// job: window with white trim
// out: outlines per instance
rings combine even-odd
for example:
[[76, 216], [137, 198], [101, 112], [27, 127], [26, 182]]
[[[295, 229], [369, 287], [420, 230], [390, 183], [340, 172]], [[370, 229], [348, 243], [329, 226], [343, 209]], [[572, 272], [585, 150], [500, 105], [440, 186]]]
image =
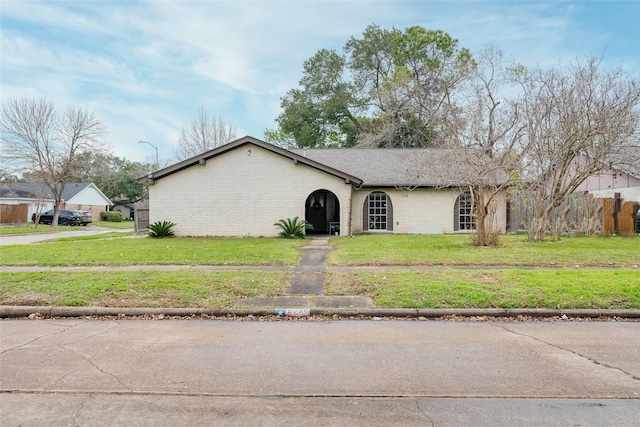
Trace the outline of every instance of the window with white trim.
[[467, 191], [459, 195], [458, 206], [458, 210], [459, 230], [475, 230], [476, 226], [474, 217], [473, 213], [474, 209], [473, 197], [471, 192]]
[[369, 203], [368, 212], [369, 230], [387, 230], [387, 197], [386, 193], [380, 192], [373, 192], [368, 196]]

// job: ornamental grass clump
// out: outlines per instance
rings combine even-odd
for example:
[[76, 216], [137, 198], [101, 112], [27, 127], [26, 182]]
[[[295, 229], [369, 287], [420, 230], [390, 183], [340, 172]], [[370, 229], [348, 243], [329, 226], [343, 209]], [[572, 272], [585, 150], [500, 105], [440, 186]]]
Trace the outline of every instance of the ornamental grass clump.
[[177, 224], [167, 221], [161, 221], [148, 225], [147, 227], [149, 230], [149, 236], [154, 238], [158, 238], [173, 237], [175, 233], [170, 229]]
[[301, 239], [305, 238], [305, 230], [313, 230], [313, 226], [309, 223], [303, 220], [299, 220], [297, 216], [292, 219], [288, 218], [285, 220], [282, 219], [275, 223], [274, 222], [274, 226], [278, 227], [282, 230], [279, 234], [281, 237], [289, 239], [295, 239], [296, 238]]

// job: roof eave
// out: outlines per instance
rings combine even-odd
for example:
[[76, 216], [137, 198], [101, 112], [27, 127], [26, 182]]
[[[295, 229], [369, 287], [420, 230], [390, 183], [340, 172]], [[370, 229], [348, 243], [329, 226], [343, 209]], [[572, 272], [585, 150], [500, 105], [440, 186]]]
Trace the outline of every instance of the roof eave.
[[271, 152], [291, 159], [296, 163], [301, 163], [330, 174], [345, 180], [346, 184], [361, 185], [363, 181], [359, 178], [299, 155], [288, 150], [273, 145], [261, 140], [248, 136], [244, 137], [208, 151], [199, 155], [151, 173], [146, 176], [138, 178], [138, 182], [142, 184], [149, 185], [154, 184], [157, 180], [196, 165], [205, 165], [207, 160], [247, 144], [252, 144]]

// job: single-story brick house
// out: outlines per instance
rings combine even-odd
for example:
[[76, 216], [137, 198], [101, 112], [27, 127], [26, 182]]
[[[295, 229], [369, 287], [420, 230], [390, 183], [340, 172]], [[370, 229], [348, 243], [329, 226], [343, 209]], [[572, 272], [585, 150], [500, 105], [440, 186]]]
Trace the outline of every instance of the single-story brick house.
[[[281, 219], [297, 217], [311, 223], [315, 229], [308, 233], [348, 235], [367, 232], [388, 233], [439, 234], [473, 229], [469, 197], [460, 186], [443, 179], [433, 172], [442, 165], [446, 150], [418, 149], [303, 149], [287, 150], [248, 136], [141, 177], [138, 181], [149, 186], [149, 222], [170, 221], [176, 224], [173, 231], [180, 236], [276, 236], [279, 231], [273, 224]], [[506, 231], [506, 203], [503, 196], [495, 219], [497, 228]]]

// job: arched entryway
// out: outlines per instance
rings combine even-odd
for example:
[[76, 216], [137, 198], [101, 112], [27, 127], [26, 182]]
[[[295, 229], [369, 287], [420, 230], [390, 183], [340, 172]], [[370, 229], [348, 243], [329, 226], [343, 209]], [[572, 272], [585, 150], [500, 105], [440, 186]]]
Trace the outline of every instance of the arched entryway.
[[332, 234], [339, 230], [340, 218], [340, 205], [337, 196], [331, 191], [325, 189], [321, 189], [315, 191], [308, 196], [305, 203], [305, 220], [313, 226], [313, 230], [307, 230], [307, 234]]

